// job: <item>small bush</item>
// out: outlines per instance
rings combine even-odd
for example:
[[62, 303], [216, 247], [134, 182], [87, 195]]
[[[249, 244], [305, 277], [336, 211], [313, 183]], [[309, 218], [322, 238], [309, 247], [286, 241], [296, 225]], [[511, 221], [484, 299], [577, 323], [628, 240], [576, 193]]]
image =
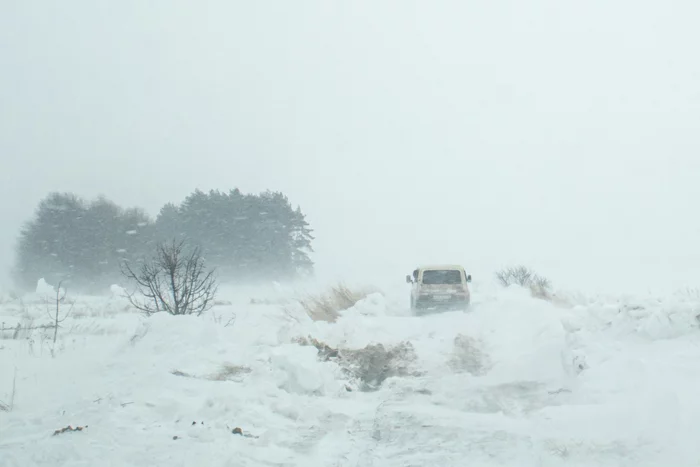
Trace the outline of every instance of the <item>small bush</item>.
[[184, 240], [158, 243], [156, 253], [151, 260], [142, 262], [138, 268], [133, 269], [127, 261], [122, 263], [122, 272], [126, 279], [136, 285], [137, 293], [127, 293], [126, 296], [133, 307], [149, 315], [164, 311], [172, 315], [200, 315], [214, 306], [218, 288], [213, 269], [207, 269], [200, 246], [189, 248]]
[[533, 297], [544, 299], [551, 299], [551, 283], [547, 278], [540, 276], [533, 271], [523, 265], [515, 267], [507, 268], [497, 272], [496, 277], [501, 285], [505, 287], [513, 285], [518, 285], [529, 289]]
[[370, 288], [355, 290], [349, 288], [342, 284], [332, 287], [328, 293], [315, 296], [306, 297], [298, 302], [310, 318], [315, 321], [320, 321], [335, 322], [340, 315], [341, 311], [351, 308], [355, 304], [369, 295], [376, 292], [376, 289]]

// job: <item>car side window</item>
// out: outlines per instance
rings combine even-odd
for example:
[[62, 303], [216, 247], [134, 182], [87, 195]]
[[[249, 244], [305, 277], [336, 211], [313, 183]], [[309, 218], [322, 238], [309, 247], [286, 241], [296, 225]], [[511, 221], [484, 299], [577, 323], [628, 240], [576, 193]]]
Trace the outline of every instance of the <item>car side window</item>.
[[413, 277], [416, 282], [418, 279], [418, 271], [419, 273], [418, 269], [417, 269], [413, 271]]

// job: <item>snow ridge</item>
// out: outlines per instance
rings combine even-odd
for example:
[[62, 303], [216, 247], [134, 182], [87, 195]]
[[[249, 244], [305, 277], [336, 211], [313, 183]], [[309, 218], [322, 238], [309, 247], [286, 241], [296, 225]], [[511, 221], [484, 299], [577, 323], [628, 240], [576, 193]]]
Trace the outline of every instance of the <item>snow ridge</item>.
[[[336, 323], [316, 322], [287, 308], [278, 284], [265, 300], [251, 300], [252, 291], [230, 291], [225, 301], [202, 317], [158, 315], [147, 318], [131, 310], [115, 288], [103, 297], [78, 297], [72, 317], [63, 323], [53, 359], [43, 330], [30, 328], [45, 323], [45, 307], [37, 297], [5, 301], [0, 307], [0, 322], [4, 323], [0, 344], [0, 401], [10, 400], [13, 371], [18, 369], [13, 410], [0, 413], [0, 455], [3, 466], [52, 465], [367, 466], [450, 465], [515, 466], [606, 466], [697, 465], [700, 406], [695, 395], [700, 386], [698, 332], [699, 298], [689, 293], [663, 298], [635, 297], [564, 300], [557, 304], [533, 298], [519, 287], [475, 294], [472, 310], [413, 317], [408, 312], [401, 292], [372, 294], [341, 314]], [[357, 353], [380, 343], [386, 350], [410, 342], [411, 352], [393, 357], [410, 370], [388, 377], [375, 386], [362, 386], [345, 360], [361, 355], [363, 366], [388, 365], [387, 360]], [[321, 358], [316, 346], [298, 344], [300, 338], [312, 338], [339, 352], [341, 358]], [[87, 429], [51, 436], [57, 429], [87, 425]], [[13, 339], [18, 323], [24, 332]]]

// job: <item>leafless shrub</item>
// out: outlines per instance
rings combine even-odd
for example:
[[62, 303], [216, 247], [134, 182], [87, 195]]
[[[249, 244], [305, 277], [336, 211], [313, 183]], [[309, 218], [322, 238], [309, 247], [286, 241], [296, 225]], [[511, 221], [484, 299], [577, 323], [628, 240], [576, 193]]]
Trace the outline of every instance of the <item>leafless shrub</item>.
[[300, 305], [312, 320], [319, 321], [335, 322], [340, 317], [340, 312], [352, 307], [358, 302], [377, 290], [369, 288], [353, 290], [343, 284], [339, 284], [331, 288], [328, 293], [308, 297], [299, 301]]
[[546, 278], [539, 276], [535, 276], [532, 282], [529, 287], [531, 292], [534, 297], [548, 300], [551, 299], [551, 282]]
[[175, 315], [201, 314], [213, 307], [217, 288], [213, 270], [206, 270], [199, 246], [186, 252], [184, 241], [158, 244], [155, 257], [149, 261], [144, 261], [135, 272], [128, 263], [123, 263], [122, 271], [126, 278], [135, 283], [138, 293], [126, 294], [131, 305], [149, 315], [163, 311]]
[[[65, 321], [69, 316], [75, 304], [74, 300], [67, 312], [62, 313], [60, 306], [65, 300], [67, 292], [63, 288], [63, 294], [61, 294], [62, 288], [61, 290], [62, 281], [60, 281], [56, 289], [56, 297], [52, 301], [50, 310], [49, 306], [50, 302], [47, 296], [46, 300], [47, 310], [47, 314], [53, 323], [54, 334], [53, 335], [53, 343], [55, 348], [55, 346], [57, 339], [59, 324]], [[54, 350], [52, 347], [52, 356], [54, 356]]]
[[540, 276], [533, 271], [526, 267], [521, 265], [521, 266], [506, 268], [496, 273], [496, 277], [501, 285], [505, 287], [512, 285], [517, 285], [528, 288], [534, 297], [544, 299], [551, 299], [551, 283], [547, 278]]
[[515, 284], [525, 287], [530, 285], [533, 274], [526, 266], [518, 266], [516, 267], [507, 268], [497, 272], [496, 276], [500, 283], [505, 287]]

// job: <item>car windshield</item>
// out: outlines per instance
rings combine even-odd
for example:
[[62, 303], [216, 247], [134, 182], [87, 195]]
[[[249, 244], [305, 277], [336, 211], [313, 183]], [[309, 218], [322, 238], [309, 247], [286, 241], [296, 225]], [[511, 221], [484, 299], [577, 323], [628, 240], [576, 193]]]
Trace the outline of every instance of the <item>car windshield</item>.
[[461, 284], [462, 280], [461, 273], [459, 270], [427, 270], [423, 272], [422, 283], [430, 285], [441, 284]]

